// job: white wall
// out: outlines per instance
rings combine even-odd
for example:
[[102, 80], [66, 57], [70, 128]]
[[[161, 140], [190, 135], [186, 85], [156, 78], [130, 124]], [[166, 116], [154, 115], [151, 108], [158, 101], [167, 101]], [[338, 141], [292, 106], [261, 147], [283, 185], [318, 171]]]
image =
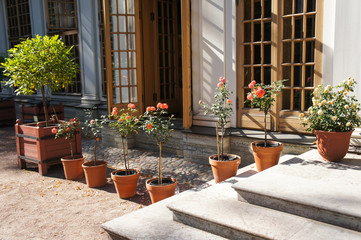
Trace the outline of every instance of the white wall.
[[350, 76], [354, 78], [358, 83], [355, 93], [360, 102], [361, 100], [361, 18], [361, 1], [357, 0], [327, 0], [324, 4], [324, 30], [323, 37], [324, 41], [323, 50], [323, 84], [337, 85], [338, 84]]
[[[196, 117], [203, 114], [197, 101], [201, 100], [209, 104], [214, 102], [214, 93], [220, 76], [225, 76], [229, 83], [228, 87], [234, 92], [231, 98], [234, 108], [234, 114], [231, 119], [231, 125], [236, 127], [236, 111], [235, 106], [236, 100], [236, 96], [235, 47], [235, 5], [234, 1], [224, 0], [201, 0], [197, 1], [192, 1], [191, 11], [192, 27], [192, 66], [193, 96], [193, 112]], [[198, 121], [194, 121], [194, 124], [204, 125]], [[203, 119], [211, 119], [209, 116]]]

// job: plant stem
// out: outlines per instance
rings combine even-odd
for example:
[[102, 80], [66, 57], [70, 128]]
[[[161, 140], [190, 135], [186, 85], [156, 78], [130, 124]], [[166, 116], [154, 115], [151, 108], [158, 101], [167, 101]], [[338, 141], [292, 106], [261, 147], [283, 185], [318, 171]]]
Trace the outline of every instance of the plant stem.
[[130, 165], [129, 160], [128, 145], [128, 141], [126, 141], [126, 152], [127, 160], [128, 168], [127, 166], [129, 173], [127, 173], [129, 176], [130, 172]]
[[267, 147], [267, 120], [266, 122], [267, 111], [264, 111], [265, 115], [264, 116], [264, 137], [265, 135], [264, 140], [265, 138], [264, 143], [264, 147]]
[[160, 142], [159, 145], [160, 152], [159, 155], [159, 160], [158, 175], [158, 184], [161, 185], [162, 183], [162, 142]]
[[45, 95], [45, 89], [43, 85], [41, 88], [42, 97], [44, 112], [46, 122], [46, 126], [48, 126], [48, 114], [46, 102]]
[[217, 152], [218, 160], [220, 160], [220, 148], [219, 143], [220, 145], [219, 141], [218, 126], [218, 122], [216, 122], [216, 130], [217, 144]]
[[71, 154], [72, 159], [74, 159], [73, 149], [72, 144], [72, 140], [70, 137], [69, 141]]
[[123, 149], [122, 153], [123, 151], [124, 165], [126, 170], [126, 174], [128, 172], [127, 163], [126, 155], [124, 141], [124, 137], [121, 137], [122, 145], [122, 151]]
[[222, 124], [221, 129], [222, 136], [221, 137], [221, 157], [223, 161], [224, 158], [224, 139], [225, 129], [224, 124]]
[[95, 141], [94, 146], [94, 167], [96, 164], [96, 159], [97, 161], [96, 153], [97, 145], [97, 141]]

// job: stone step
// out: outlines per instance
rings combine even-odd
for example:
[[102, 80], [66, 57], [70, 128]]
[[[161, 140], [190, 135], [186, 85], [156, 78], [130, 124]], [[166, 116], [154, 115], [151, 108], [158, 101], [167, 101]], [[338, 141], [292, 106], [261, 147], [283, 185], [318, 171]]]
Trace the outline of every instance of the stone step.
[[247, 179], [240, 179], [233, 187], [238, 193], [238, 199], [242, 202], [256, 205], [284, 212], [315, 220], [361, 232], [361, 159], [359, 155], [353, 154], [347, 154], [343, 161], [339, 163], [331, 163], [323, 161], [316, 149], [284, 162], [274, 167], [253, 176]]

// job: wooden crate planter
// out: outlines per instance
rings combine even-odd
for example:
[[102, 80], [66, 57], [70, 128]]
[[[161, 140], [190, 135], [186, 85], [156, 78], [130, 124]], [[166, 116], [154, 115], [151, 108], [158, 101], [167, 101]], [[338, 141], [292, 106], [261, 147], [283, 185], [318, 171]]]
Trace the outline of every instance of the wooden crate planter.
[[[26, 163], [29, 162], [38, 164], [39, 173], [46, 176], [48, 167], [52, 165], [61, 163], [60, 157], [70, 156], [70, 146], [68, 141], [64, 138], [54, 139], [55, 134], [50, 131], [54, 128], [58, 128], [58, 126], [53, 124], [52, 126], [45, 127], [45, 122], [22, 124], [22, 120], [17, 120], [15, 126], [15, 131], [17, 148], [18, 164], [21, 169], [26, 168]], [[81, 133], [79, 129], [79, 131], [72, 140], [74, 155], [82, 154]]]
[[[25, 122], [33, 122], [35, 116], [39, 121], [43, 121], [45, 120], [44, 109], [42, 105], [43, 104], [21, 104], [20, 107], [20, 116], [22, 121]], [[64, 118], [64, 107], [61, 102], [59, 105], [52, 105], [48, 106], [48, 114], [50, 118], [54, 113], [54, 109], [59, 120], [63, 120]]]
[[14, 124], [15, 122], [16, 117], [15, 106], [14, 100], [6, 100], [0, 99], [0, 124]]

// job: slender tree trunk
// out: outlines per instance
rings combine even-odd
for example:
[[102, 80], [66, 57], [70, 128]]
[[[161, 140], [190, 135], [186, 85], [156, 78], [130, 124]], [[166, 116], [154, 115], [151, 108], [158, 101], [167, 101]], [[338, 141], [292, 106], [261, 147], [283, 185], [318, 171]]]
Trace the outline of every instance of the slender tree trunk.
[[159, 155], [159, 159], [158, 174], [158, 184], [160, 184], [161, 186], [162, 182], [162, 142], [160, 142], [159, 145], [160, 152]]
[[222, 145], [221, 150], [221, 157], [223, 161], [224, 159], [224, 141], [225, 127], [223, 122], [221, 129], [221, 135], [222, 133], [221, 140], [221, 147]]
[[216, 122], [216, 130], [217, 144], [217, 152], [218, 160], [220, 160], [220, 144], [218, 130], [218, 122]]
[[97, 142], [98, 141], [95, 141], [94, 146], [94, 167], [96, 164], [97, 156], [96, 156]]
[[122, 149], [124, 161], [124, 165], [126, 170], [126, 174], [128, 174], [128, 171], [127, 162], [125, 148], [124, 141], [124, 137], [121, 137], [122, 145]]
[[267, 147], [267, 120], [266, 122], [267, 111], [264, 111], [265, 115], [264, 116], [264, 137], [265, 135], [264, 140], [264, 146]]
[[72, 159], [74, 159], [73, 148], [72, 144], [72, 140], [70, 137], [69, 141], [71, 154]]
[[43, 85], [41, 88], [42, 97], [44, 112], [45, 116], [46, 126], [48, 126], [48, 114], [46, 102], [45, 95], [45, 89]]
[[128, 145], [128, 141], [126, 141], [126, 150], [127, 164], [127, 168], [129, 172], [128, 175], [130, 174], [130, 165], [129, 160]]

